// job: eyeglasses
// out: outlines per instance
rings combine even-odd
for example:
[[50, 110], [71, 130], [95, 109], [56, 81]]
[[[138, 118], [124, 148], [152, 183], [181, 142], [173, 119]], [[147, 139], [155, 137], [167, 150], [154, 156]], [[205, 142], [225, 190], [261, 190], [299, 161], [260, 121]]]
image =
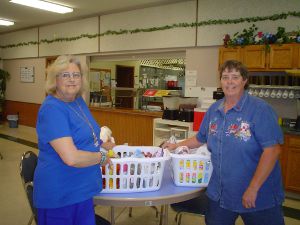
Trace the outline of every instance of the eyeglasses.
[[230, 76], [225, 75], [221, 77], [221, 80], [227, 81], [231, 79], [231, 80], [236, 81], [240, 79], [242, 77], [240, 75], [236, 75]]
[[58, 76], [65, 80], [72, 78], [75, 79], [80, 79], [82, 75], [81, 74], [80, 72], [63, 72], [58, 75], [56, 76]]

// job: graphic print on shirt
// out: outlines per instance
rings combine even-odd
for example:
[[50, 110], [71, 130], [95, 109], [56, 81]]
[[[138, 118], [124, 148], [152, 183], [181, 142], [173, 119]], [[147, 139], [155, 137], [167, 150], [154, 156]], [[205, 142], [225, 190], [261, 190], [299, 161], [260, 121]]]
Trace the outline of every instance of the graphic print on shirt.
[[236, 124], [232, 124], [227, 128], [226, 135], [228, 136], [233, 135], [233, 136], [242, 140], [246, 142], [246, 141], [250, 140], [251, 137], [250, 126], [249, 122], [245, 121], [242, 121], [241, 118], [238, 118]]
[[209, 126], [209, 134], [211, 135], [215, 135], [217, 132], [217, 122], [216, 124], [217, 118], [214, 118], [214, 119], [210, 121]]

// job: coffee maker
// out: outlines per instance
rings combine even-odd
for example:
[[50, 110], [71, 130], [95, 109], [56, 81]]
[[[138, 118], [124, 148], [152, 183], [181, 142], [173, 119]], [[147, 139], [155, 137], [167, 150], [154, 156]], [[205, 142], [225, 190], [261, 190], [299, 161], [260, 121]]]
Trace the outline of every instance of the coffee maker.
[[194, 108], [196, 108], [198, 100], [198, 98], [196, 97], [181, 97], [179, 100], [179, 112], [178, 119], [179, 121], [188, 122], [193, 122], [194, 120]]
[[172, 120], [176, 120], [178, 119], [179, 107], [179, 97], [177, 96], [164, 96], [163, 99], [163, 109], [164, 107], [162, 118], [165, 119]]

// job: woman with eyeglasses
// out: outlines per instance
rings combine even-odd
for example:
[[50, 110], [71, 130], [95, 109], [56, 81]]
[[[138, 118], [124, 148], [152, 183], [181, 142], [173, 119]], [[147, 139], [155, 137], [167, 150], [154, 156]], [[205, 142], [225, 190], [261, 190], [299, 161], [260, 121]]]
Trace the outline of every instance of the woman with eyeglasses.
[[284, 225], [284, 221], [281, 206], [284, 199], [284, 195], [282, 183], [281, 172], [278, 160], [281, 150], [280, 146], [283, 142], [283, 134], [277, 122], [278, 120], [274, 110], [263, 100], [248, 94], [246, 90], [248, 86], [248, 75], [247, 68], [240, 62], [233, 60], [229, 60], [224, 63], [220, 70], [220, 81], [224, 94], [224, 98], [216, 102], [210, 107], [206, 113], [197, 135], [177, 144], [166, 143], [163, 147], [173, 150], [180, 146], [187, 146], [191, 148], [196, 148], [206, 143], [209, 151], [211, 152], [211, 159], [213, 167], [213, 172], [209, 183], [206, 192], [209, 199], [209, 205], [205, 217], [206, 225], [234, 225], [237, 219], [240, 215], [245, 225]]
[[69, 56], [63, 55], [58, 57], [55, 61], [47, 70], [46, 91], [48, 95], [39, 109], [38, 117], [36, 127], [38, 138], [39, 155], [34, 177], [34, 206], [37, 208], [39, 225], [95, 225], [95, 215], [93, 203], [93, 196], [102, 191], [102, 180], [100, 166], [111, 162], [109, 158], [104, 152], [100, 151], [100, 146], [108, 150], [115, 146], [110, 142], [103, 143], [100, 139], [100, 127], [92, 116], [82, 96], [86, 90], [87, 85], [86, 68], [78, 59], [73, 56]]

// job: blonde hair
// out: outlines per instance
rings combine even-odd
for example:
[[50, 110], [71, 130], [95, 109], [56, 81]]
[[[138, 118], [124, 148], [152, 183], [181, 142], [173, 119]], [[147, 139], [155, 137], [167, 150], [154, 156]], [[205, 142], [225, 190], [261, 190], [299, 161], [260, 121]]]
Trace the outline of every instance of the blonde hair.
[[83, 95], [88, 89], [87, 72], [87, 68], [86, 64], [81, 64], [80, 60], [74, 56], [72, 55], [61, 55], [49, 66], [48, 67], [46, 72], [47, 74], [45, 89], [47, 94], [51, 94], [52, 95], [56, 93], [57, 84], [56, 83], [56, 79], [57, 75], [58, 75], [65, 70], [66, 70], [71, 63], [76, 65], [79, 69], [82, 76], [81, 79], [82, 79], [82, 83], [81, 88], [78, 93], [77, 96]]

